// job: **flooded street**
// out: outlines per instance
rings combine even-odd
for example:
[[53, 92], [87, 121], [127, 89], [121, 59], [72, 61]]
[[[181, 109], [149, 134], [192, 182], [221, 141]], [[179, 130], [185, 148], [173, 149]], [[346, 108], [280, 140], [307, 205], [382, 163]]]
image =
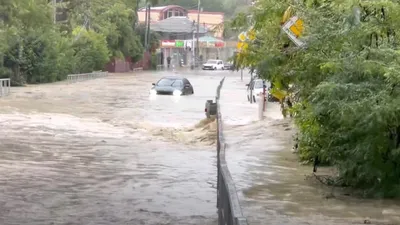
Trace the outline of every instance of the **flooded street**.
[[219, 79], [217, 71], [212, 78], [208, 75], [187, 75], [194, 87], [195, 95], [189, 96], [158, 96], [149, 99], [149, 90], [152, 84], [164, 75], [171, 75], [160, 73], [142, 73], [138, 75], [111, 75], [107, 78], [93, 80], [67, 85], [62, 83], [33, 86], [22, 88], [13, 88], [12, 93], [8, 98], [0, 99], [0, 147], [2, 154], [0, 161], [0, 224], [8, 225], [81, 224], [216, 224], [216, 175], [215, 124], [198, 123], [205, 118], [204, 107], [205, 100], [214, 98]]
[[319, 182], [312, 182], [305, 177], [312, 174], [312, 167], [300, 165], [295, 154], [291, 153], [294, 130], [289, 120], [282, 118], [279, 105], [275, 103], [268, 103], [266, 117], [263, 122], [258, 120], [258, 104], [251, 104], [247, 101], [245, 84], [250, 80], [246, 75], [244, 81], [240, 81], [240, 77], [228, 77], [225, 81], [221, 94], [221, 109], [224, 122], [226, 139], [228, 146], [226, 155], [229, 168], [236, 185], [244, 216], [248, 219], [249, 225], [286, 225], [310, 224], [314, 225], [329, 224], [400, 224], [400, 202], [387, 200], [370, 200], [353, 198], [336, 192], [333, 198], [331, 188], [324, 187]]
[[62, 83], [13, 88], [10, 97], [0, 99], [0, 212], [0, 225], [119, 225], [123, 224], [146, 225], [217, 225], [216, 200], [216, 176], [215, 122], [204, 120], [204, 105], [206, 100], [215, 98], [216, 88], [222, 78], [226, 76], [221, 98], [221, 106], [227, 143], [227, 162], [238, 191], [244, 214], [248, 219], [249, 225], [312, 224], [363, 224], [365, 219], [374, 224], [400, 224], [400, 203], [393, 201], [362, 200], [338, 196], [331, 198], [326, 197], [327, 190], [304, 179], [312, 171], [310, 167], [298, 165], [295, 154], [290, 153], [293, 130], [288, 120], [282, 120], [278, 104], [269, 103], [266, 120], [258, 121], [257, 104], [248, 104], [246, 97], [245, 86], [248, 76], [241, 82], [239, 73], [221, 71], [184, 73], [194, 87], [194, 95], [184, 96], [149, 96], [150, 85], [170, 72], [144, 72], [136, 74], [117, 74], [104, 78], [67, 85]]

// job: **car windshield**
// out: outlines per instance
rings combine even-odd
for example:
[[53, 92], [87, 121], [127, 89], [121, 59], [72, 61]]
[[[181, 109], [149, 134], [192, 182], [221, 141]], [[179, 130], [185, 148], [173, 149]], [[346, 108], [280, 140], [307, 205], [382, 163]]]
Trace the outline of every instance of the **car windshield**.
[[208, 60], [207, 63], [210, 64], [216, 64], [218, 62], [215, 60]]
[[174, 79], [163, 78], [163, 80], [162, 78], [159, 82], [158, 80], [157, 86], [172, 86], [172, 84], [176, 81], [178, 80]]
[[263, 88], [263, 85], [262, 81], [257, 81], [256, 83], [255, 81], [254, 88], [259, 89], [259, 88]]
[[157, 86], [165, 87], [167, 86], [171, 86], [178, 87], [183, 86], [183, 82], [181, 80], [177, 79], [164, 78], [159, 81], [158, 80]]

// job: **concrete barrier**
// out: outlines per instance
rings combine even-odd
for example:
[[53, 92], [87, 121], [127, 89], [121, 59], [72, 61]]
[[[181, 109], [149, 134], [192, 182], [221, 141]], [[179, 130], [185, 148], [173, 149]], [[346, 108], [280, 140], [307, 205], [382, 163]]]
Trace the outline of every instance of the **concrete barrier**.
[[218, 219], [218, 225], [248, 225], [247, 219], [243, 215], [240, 204], [239, 199], [237, 195], [237, 191], [226, 162], [225, 155], [226, 146], [223, 129], [223, 123], [220, 108], [220, 104], [219, 100], [220, 96], [220, 92], [224, 82], [224, 77], [220, 82], [220, 83], [217, 89], [216, 99], [217, 127], [217, 197]]

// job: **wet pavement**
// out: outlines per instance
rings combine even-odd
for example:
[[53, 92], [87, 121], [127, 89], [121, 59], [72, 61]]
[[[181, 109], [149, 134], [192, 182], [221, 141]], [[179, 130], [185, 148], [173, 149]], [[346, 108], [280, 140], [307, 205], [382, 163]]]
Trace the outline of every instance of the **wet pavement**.
[[10, 97], [0, 99], [0, 147], [2, 154], [0, 158], [0, 225], [87, 224], [99, 225], [104, 224], [216, 224], [216, 175], [215, 122], [205, 121], [204, 108], [205, 100], [214, 98], [219, 79], [219, 72], [208, 74], [186, 74], [194, 86], [195, 94], [191, 96], [159, 96], [149, 98], [149, 90], [152, 83], [168, 73], [148, 73], [144, 72], [136, 75], [113, 75], [109, 77], [67, 85], [63, 83], [39, 85], [13, 89]]
[[289, 120], [282, 117], [279, 105], [275, 103], [268, 103], [264, 121], [260, 121], [258, 115], [258, 104], [251, 104], [247, 101], [245, 84], [250, 80], [248, 74], [242, 82], [239, 77], [228, 77], [225, 81], [221, 94], [221, 106], [225, 135], [228, 146], [226, 155], [229, 168], [236, 185], [244, 216], [248, 218], [249, 225], [278, 225], [311, 224], [315, 225], [328, 224], [400, 224], [400, 202], [387, 200], [371, 200], [352, 198], [334, 190], [332, 197], [332, 189], [305, 177], [312, 174], [312, 168], [308, 166], [301, 166], [297, 160], [296, 155], [291, 152], [294, 129]]
[[168, 224], [206, 225], [217, 224], [216, 203], [216, 178], [215, 121], [204, 120], [204, 105], [206, 100], [214, 98], [217, 86], [222, 77], [227, 76], [222, 93], [222, 111], [228, 144], [227, 157], [228, 165], [237, 186], [244, 213], [249, 220], [249, 225], [268, 224], [358, 224], [365, 220], [398, 223], [400, 210], [398, 203], [386, 201], [361, 200], [337, 197], [326, 199], [324, 189], [305, 180], [303, 176], [311, 173], [311, 168], [299, 165], [294, 154], [290, 152], [293, 131], [288, 120], [282, 120], [278, 105], [270, 103], [265, 121], [258, 121], [257, 104], [248, 104], [245, 93], [246, 73], [244, 82], [240, 80], [240, 74], [223, 71], [180, 72], [176, 74], [188, 77], [194, 87], [195, 94], [191, 96], [149, 96], [150, 85], [163, 76], [172, 74], [165, 72], [145, 72], [134, 74], [115, 74], [108, 77], [69, 85], [62, 83], [39, 85], [12, 89], [12, 94], [6, 98], [0, 98], [0, 175], [0, 225], [80, 225], [84, 224], [103, 225], [119, 224], [150, 225]]

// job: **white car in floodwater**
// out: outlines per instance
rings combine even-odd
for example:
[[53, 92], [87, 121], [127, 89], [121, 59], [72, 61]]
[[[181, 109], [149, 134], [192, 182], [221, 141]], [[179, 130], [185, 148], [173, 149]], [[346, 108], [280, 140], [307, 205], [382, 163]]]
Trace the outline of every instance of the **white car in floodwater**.
[[222, 60], [209, 60], [204, 64], [202, 65], [202, 69], [205, 70], [217, 70], [219, 69], [224, 70], [224, 64]]

